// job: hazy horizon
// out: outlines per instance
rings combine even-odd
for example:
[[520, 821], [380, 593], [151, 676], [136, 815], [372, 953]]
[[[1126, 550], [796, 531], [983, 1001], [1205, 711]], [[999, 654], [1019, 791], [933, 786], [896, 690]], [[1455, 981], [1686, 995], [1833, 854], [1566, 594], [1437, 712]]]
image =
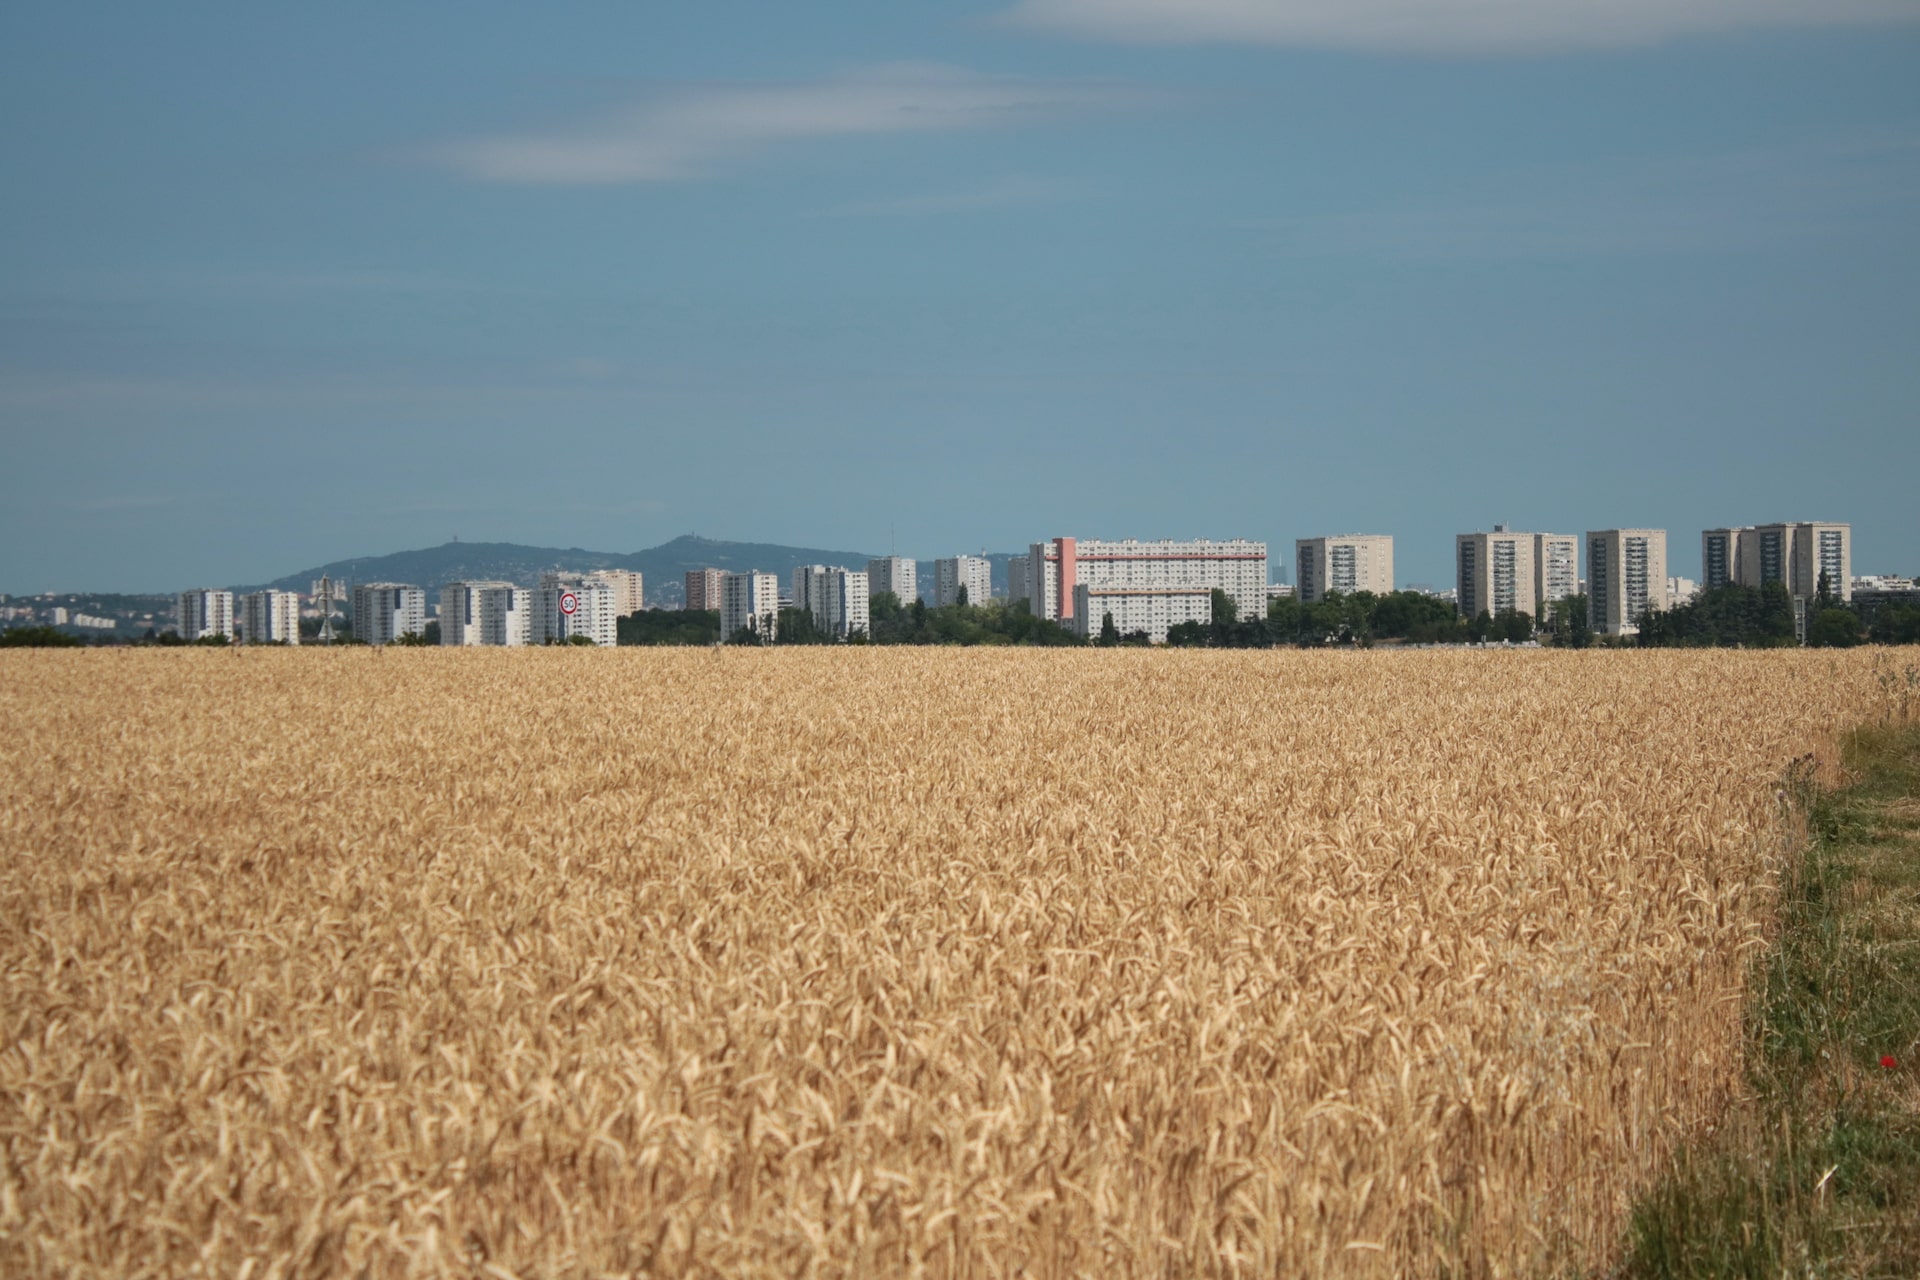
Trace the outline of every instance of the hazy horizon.
[[1853, 524], [1855, 572], [1920, 573], [1920, 358], [1920, 10], [1888, 0], [1469, 3], [1465, 0], [1007, 0], [894, 6], [861, 2], [805, 7], [719, 3], [690, 8], [345, 5], [306, 12], [184, 4], [9, 7], [0, 23], [0, 475], [0, 591], [143, 591], [271, 579], [313, 564], [466, 540], [634, 552], [681, 535], [933, 557], [1073, 536], [1261, 538], [1287, 578], [1294, 538], [1351, 529], [1394, 534], [1399, 581], [1450, 585], [1453, 534], [1495, 525], [1571, 533], [1619, 525], [1667, 528], [1671, 571], [1696, 578], [1701, 527], [1816, 518]]

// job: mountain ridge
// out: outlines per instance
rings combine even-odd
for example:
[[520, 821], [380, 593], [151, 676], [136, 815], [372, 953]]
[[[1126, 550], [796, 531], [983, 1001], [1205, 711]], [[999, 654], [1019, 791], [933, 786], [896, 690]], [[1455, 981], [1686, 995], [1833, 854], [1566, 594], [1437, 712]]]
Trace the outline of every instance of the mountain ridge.
[[[599, 569], [628, 569], [643, 573], [649, 606], [672, 606], [683, 600], [683, 575], [690, 570], [710, 567], [737, 571], [756, 570], [778, 574], [784, 587], [795, 567], [817, 563], [863, 570], [872, 553], [713, 539], [688, 532], [656, 547], [625, 553], [498, 542], [447, 542], [439, 546], [336, 560], [258, 584], [235, 587], [236, 591], [270, 589], [306, 592], [323, 573], [337, 583], [399, 582], [424, 587], [432, 601], [446, 583], [468, 580], [500, 580], [531, 586], [546, 569], [583, 572]], [[1012, 553], [990, 553], [996, 592], [1005, 592], [1005, 562]], [[932, 561], [918, 561], [921, 595], [931, 596]]]

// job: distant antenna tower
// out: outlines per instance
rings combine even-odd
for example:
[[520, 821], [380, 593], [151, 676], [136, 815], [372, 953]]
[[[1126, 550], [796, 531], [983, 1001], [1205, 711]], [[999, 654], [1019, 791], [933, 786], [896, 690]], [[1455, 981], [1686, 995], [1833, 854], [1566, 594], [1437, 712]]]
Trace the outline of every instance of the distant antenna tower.
[[323, 575], [315, 586], [314, 592], [322, 620], [318, 636], [322, 643], [329, 645], [335, 640], [335, 634], [332, 621], [333, 605], [333, 585], [329, 576]]

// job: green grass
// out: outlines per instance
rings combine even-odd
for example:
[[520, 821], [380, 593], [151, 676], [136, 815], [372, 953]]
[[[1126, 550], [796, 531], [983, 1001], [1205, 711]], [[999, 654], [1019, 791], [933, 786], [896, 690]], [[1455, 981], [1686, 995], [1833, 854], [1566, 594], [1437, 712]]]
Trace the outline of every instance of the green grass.
[[1920, 725], [1863, 729], [1850, 744], [1846, 761], [1850, 784], [1840, 791], [1804, 792], [1811, 839], [1784, 887], [1779, 937], [1761, 962], [1748, 1028], [1750, 1093], [1714, 1131], [1700, 1136], [1678, 1155], [1669, 1174], [1635, 1206], [1623, 1277], [1920, 1277], [1920, 963]]

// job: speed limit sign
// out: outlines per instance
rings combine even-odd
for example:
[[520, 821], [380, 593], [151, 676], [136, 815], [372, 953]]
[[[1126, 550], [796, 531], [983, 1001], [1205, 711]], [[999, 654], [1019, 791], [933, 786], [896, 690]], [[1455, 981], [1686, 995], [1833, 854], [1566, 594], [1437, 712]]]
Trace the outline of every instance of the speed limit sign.
[[559, 605], [562, 615], [571, 616], [576, 613], [578, 605], [578, 598], [573, 592], [563, 592], [560, 597]]

